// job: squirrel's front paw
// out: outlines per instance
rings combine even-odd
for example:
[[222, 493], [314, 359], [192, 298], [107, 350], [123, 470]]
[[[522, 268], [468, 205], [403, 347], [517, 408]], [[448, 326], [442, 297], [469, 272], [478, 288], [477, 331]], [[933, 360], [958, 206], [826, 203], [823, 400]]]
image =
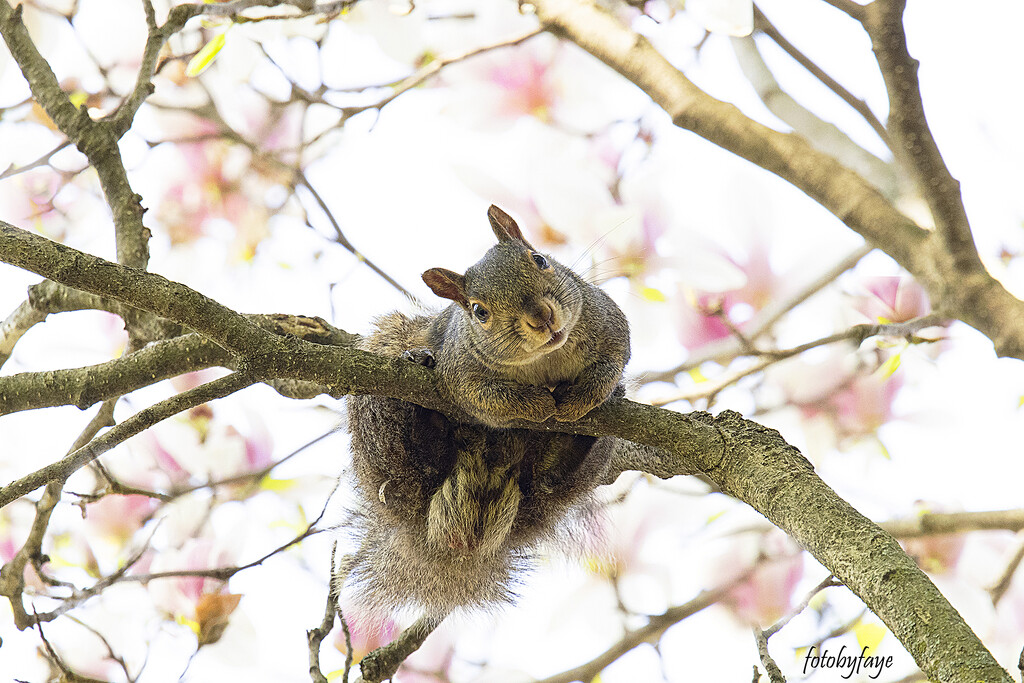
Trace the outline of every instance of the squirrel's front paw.
[[554, 397], [546, 390], [541, 389], [535, 396], [531, 396], [529, 400], [522, 405], [522, 411], [518, 417], [534, 422], [542, 422], [546, 420], [556, 413], [556, 403]]
[[595, 407], [601, 403], [601, 401], [593, 402], [577, 398], [578, 399], [565, 401], [558, 404], [555, 411], [555, 420], [561, 422], [569, 422], [577, 420], [587, 414]]
[[432, 350], [428, 348], [418, 348], [404, 351], [399, 355], [403, 360], [407, 360], [431, 369], [435, 367], [436, 362]]
[[593, 408], [602, 403], [603, 399], [594, 397], [583, 393], [578, 393], [578, 388], [574, 392], [574, 386], [564, 381], [553, 392], [557, 406], [554, 414], [556, 421], [563, 422], [575, 421], [590, 412]]

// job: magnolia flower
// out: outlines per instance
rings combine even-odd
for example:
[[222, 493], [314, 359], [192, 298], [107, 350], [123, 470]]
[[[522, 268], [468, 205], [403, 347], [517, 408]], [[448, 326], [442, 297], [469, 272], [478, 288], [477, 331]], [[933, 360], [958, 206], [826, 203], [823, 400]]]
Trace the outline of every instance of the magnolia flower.
[[807, 356], [791, 359], [769, 370], [769, 376], [782, 393], [785, 402], [798, 408], [805, 419], [822, 419], [829, 422], [839, 439], [860, 437], [873, 434], [884, 424], [893, 418], [893, 402], [903, 383], [903, 374], [889, 374], [884, 368], [874, 369], [879, 363], [875, 358], [850, 354], [847, 347], [834, 346], [809, 360]]
[[[698, 258], [705, 261], [704, 281], [713, 286], [716, 278], [721, 282], [721, 288], [696, 290], [680, 282], [684, 293], [679, 298], [677, 329], [680, 342], [692, 351], [708, 343], [734, 335], [734, 328], [742, 331], [744, 324], [774, 298], [783, 280], [773, 272], [769, 259], [769, 247], [763, 240], [755, 239], [746, 255], [735, 257], [710, 243], [701, 250], [699, 243], [690, 255], [690, 261]], [[709, 270], [715, 266], [717, 275]], [[699, 275], [691, 270], [689, 276]]]
[[764, 626], [770, 625], [786, 614], [791, 609], [795, 589], [803, 575], [803, 558], [801, 552], [790, 539], [780, 532], [770, 532], [757, 537], [748, 534], [732, 539], [727, 549], [719, 558], [721, 576], [742, 576], [744, 572], [751, 572], [731, 589], [723, 602], [737, 618], [749, 624]]
[[910, 277], [905, 276], [878, 276], [864, 278], [860, 283], [863, 291], [854, 297], [854, 308], [874, 323], [904, 322], [928, 314], [931, 309], [928, 297], [921, 286]]

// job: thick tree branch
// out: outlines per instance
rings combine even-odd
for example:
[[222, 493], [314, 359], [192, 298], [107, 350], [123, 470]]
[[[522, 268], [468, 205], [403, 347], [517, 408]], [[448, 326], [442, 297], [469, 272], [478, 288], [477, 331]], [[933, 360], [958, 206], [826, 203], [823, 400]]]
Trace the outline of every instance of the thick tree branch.
[[50, 280], [45, 280], [28, 288], [28, 297], [0, 325], [0, 367], [8, 360], [20, 338], [35, 325], [44, 321], [49, 314], [69, 311], [92, 310], [105, 311], [119, 316], [124, 320], [134, 320], [135, 342], [173, 337], [182, 334], [181, 326], [166, 319], [142, 314], [137, 310], [118, 301], [69, 288]]
[[998, 355], [1024, 359], [1024, 303], [1014, 297], [979, 264], [956, 261], [946, 248], [946, 244], [894, 208], [878, 191], [854, 172], [814, 148], [799, 135], [779, 133], [744, 116], [735, 106], [715, 99], [696, 87], [642, 36], [631, 30], [590, 0], [539, 0], [532, 2], [543, 25], [548, 30], [575, 43], [637, 85], [671, 116], [675, 125], [695, 133], [717, 145], [785, 179], [827, 209], [849, 227], [891, 256], [925, 287], [939, 313], [962, 320], [992, 339]]
[[84, 410], [99, 401], [129, 393], [143, 387], [184, 373], [217, 365], [227, 366], [232, 360], [232, 356], [219, 346], [198, 335], [193, 334], [154, 344], [124, 357], [96, 365], [79, 368], [16, 374], [0, 378], [0, 415], [26, 410], [72, 404]]
[[[746, 502], [795, 539], [866, 603], [901, 641], [926, 673], [949, 683], [1010, 680], [958, 614], [890, 535], [852, 508], [816, 476], [809, 462], [776, 432], [727, 411], [715, 417], [700, 412], [686, 415], [614, 398], [574, 423], [521, 424], [530, 428], [617, 437], [641, 444], [663, 454], [658, 474], [701, 472], [724, 492]], [[0, 257], [70, 286], [81, 286], [187, 325], [244, 356], [242, 373], [207, 384], [143, 411], [68, 457], [74, 462], [57, 463], [2, 490], [0, 506], [80, 466], [125, 437], [130, 422], [135, 433], [196, 401], [198, 392], [208, 392], [207, 401], [253, 382], [286, 377], [313, 382], [329, 388], [333, 394], [372, 393], [406, 400], [452, 415], [458, 414], [438, 396], [432, 371], [410, 362], [379, 357], [363, 351], [308, 343], [296, 338], [277, 337], [238, 314], [184, 286], [149, 273], [103, 261], [0, 223]], [[627, 461], [617, 460], [616, 467], [630, 467]]]
[[957, 268], [969, 272], [977, 271], [981, 265], [974, 243], [966, 211], [962, 201], [959, 182], [954, 179], [947, 168], [928, 125], [917, 77], [919, 62], [909, 55], [903, 25], [904, 0], [878, 0], [865, 6], [863, 23], [872, 40], [872, 45], [885, 82], [889, 98], [888, 128], [895, 141], [894, 150], [911, 170], [918, 189], [928, 205], [937, 229]]
[[[79, 368], [23, 373], [0, 377], [0, 415], [26, 410], [72, 404], [84, 410], [99, 401], [123, 395], [160, 381], [186, 373], [215, 366], [237, 369], [236, 358], [220, 346], [198, 334], [188, 334], [176, 338], [156, 342], [140, 350], [104, 363]], [[335, 328], [319, 318], [279, 315], [252, 315], [247, 317], [263, 329], [278, 335], [289, 335], [315, 343], [350, 347], [357, 336]], [[273, 384], [279, 392], [293, 398], [308, 398], [324, 392], [323, 387], [295, 387], [294, 382], [279, 381]]]
[[136, 268], [120, 265], [70, 248], [0, 221], [0, 260], [37, 273], [68, 286], [120, 301], [134, 307], [177, 321], [201, 333], [230, 351], [243, 355], [265, 352], [267, 343], [273, 345], [275, 337], [241, 315], [182, 285]]

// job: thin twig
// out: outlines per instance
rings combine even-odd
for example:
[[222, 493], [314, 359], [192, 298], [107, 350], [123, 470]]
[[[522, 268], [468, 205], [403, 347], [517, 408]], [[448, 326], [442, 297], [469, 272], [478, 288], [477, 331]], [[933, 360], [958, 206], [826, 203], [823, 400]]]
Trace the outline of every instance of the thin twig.
[[0, 508], [43, 485], [49, 482], [66, 479], [71, 474], [120, 443], [161, 421], [180, 412], [231, 394], [254, 383], [254, 379], [243, 373], [232, 374], [194, 388], [144, 409], [60, 460], [23, 477], [0, 489]]
[[[320, 647], [323, 640], [332, 630], [336, 614], [339, 614], [338, 603], [338, 594], [333, 588], [329, 586], [324, 616], [319, 626], [307, 631], [307, 637], [309, 649], [309, 673], [314, 683], [327, 683], [327, 679], [321, 672], [319, 659]], [[337, 547], [337, 540], [332, 544], [331, 559], [331, 570], [333, 574]], [[351, 646], [348, 631], [346, 626], [347, 660], [351, 658]], [[347, 682], [349, 666], [347, 662], [345, 672], [342, 680]]]
[[843, 86], [785, 38], [755, 4], [754, 9], [754, 16], [755, 28], [773, 40], [778, 46], [853, 109], [867, 122], [883, 142], [887, 148], [891, 149], [891, 142], [889, 134], [884, 125], [873, 113], [865, 100], [857, 97]]
[[912, 320], [900, 323], [854, 325], [845, 331], [837, 333], [790, 348], [778, 350], [753, 350], [743, 354], [761, 356], [752, 365], [729, 372], [714, 380], [696, 385], [699, 390], [679, 393], [651, 401], [652, 405], [661, 406], [680, 401], [692, 401], [712, 397], [741, 379], [762, 371], [773, 364], [800, 354], [817, 347], [845, 341], [852, 341], [859, 344], [869, 337], [878, 336], [904, 337], [915, 344], [939, 341], [934, 339], [923, 339], [916, 336], [917, 331], [944, 323], [944, 319], [936, 314], [929, 314]]
[[670, 608], [663, 614], [651, 617], [647, 625], [624, 634], [622, 638], [605, 651], [590, 661], [572, 669], [539, 681], [538, 683], [572, 683], [576, 681], [589, 682], [610, 664], [634, 648], [643, 643], [656, 642], [670, 627], [683, 620], [718, 602], [739, 583], [750, 575], [746, 572], [725, 586], [703, 591], [687, 603]]
[[[831, 283], [843, 273], [851, 269], [874, 248], [865, 244], [858, 248], [792, 295], [770, 305], [757, 314], [746, 327], [745, 333], [749, 340], [756, 340], [770, 330], [785, 315]], [[742, 344], [730, 337], [724, 341], [707, 345], [694, 354], [684, 363], [670, 370], [644, 373], [643, 382], [666, 381], [673, 381], [676, 375], [712, 361], [724, 363], [739, 355], [742, 350]]]
[[1017, 570], [1024, 559], [1024, 538], [1018, 539], [1018, 546], [1014, 555], [1010, 561], [1006, 566], [998, 579], [989, 591], [993, 605], [997, 605], [1011, 585], [1012, 580]]
[[786, 679], [782, 673], [778, 665], [771, 656], [768, 650], [768, 639], [764, 631], [755, 626], [752, 630], [757, 646], [759, 657], [771, 683], [785, 683]]
[[68, 140], [66, 140], [61, 143], [32, 162], [21, 166], [16, 166], [12, 163], [3, 173], [0, 173], [0, 180], [18, 175], [42, 166], [48, 165], [52, 157], [57, 153], [67, 147], [72, 143]]
[[834, 576], [831, 574], [809, 591], [802, 601], [774, 624], [763, 631], [765, 639], [770, 638], [783, 628], [797, 615], [807, 608], [813, 598], [820, 592], [825, 589], [830, 587], [844, 585], [836, 580]]

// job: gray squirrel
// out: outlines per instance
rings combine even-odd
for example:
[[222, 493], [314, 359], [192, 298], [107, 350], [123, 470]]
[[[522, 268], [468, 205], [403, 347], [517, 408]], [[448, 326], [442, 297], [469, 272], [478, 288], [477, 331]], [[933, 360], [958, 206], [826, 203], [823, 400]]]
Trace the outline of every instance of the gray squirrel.
[[630, 351], [628, 324], [621, 310], [604, 292], [529, 244], [512, 218], [493, 204], [487, 214], [498, 243], [463, 275], [437, 267], [424, 272], [423, 279], [435, 294], [454, 302], [437, 314], [410, 317], [395, 311], [376, 320], [376, 330], [359, 344], [364, 350], [407, 359], [435, 369], [441, 393], [468, 415], [456, 422], [435, 411], [395, 399], [368, 395], [348, 398], [348, 417], [358, 504], [348, 525], [359, 545], [335, 578], [336, 589], [345, 585], [358, 607], [380, 616], [405, 607], [417, 607], [439, 620], [456, 609], [487, 608], [514, 600], [517, 578], [528, 566], [538, 543], [563, 538], [591, 515], [593, 489], [602, 481], [617, 440], [508, 427], [511, 421], [577, 420], [617, 391]]

